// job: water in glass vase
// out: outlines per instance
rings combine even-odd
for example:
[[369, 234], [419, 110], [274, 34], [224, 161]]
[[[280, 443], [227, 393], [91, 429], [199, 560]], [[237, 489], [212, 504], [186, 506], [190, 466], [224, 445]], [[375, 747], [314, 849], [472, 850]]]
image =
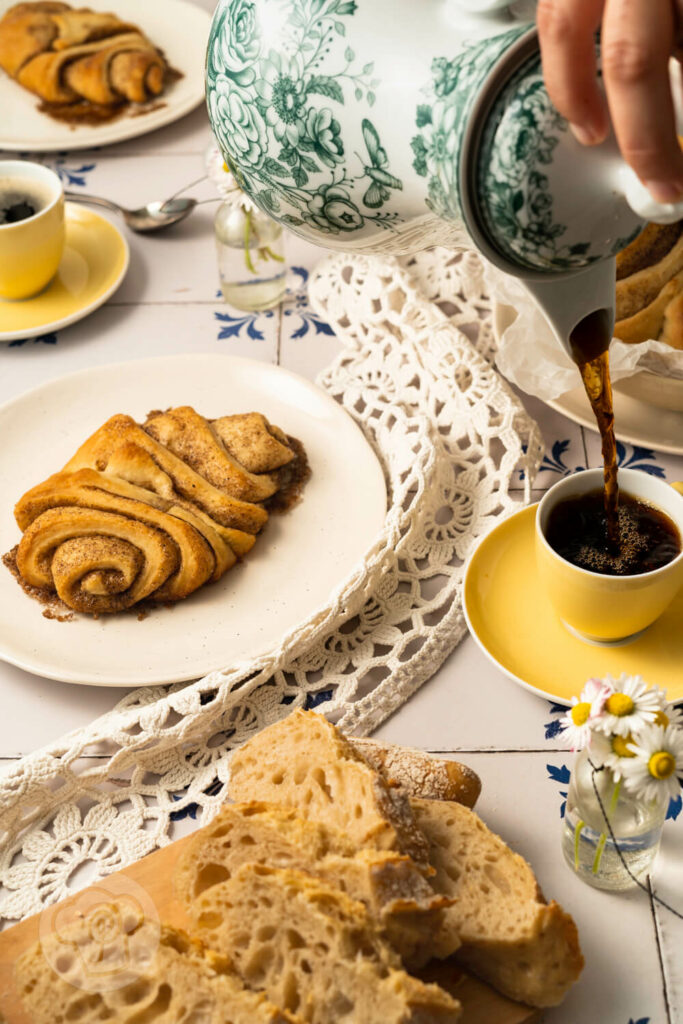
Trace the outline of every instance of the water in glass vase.
[[564, 819], [562, 845], [566, 861], [580, 878], [594, 887], [614, 891], [621, 891], [634, 887], [635, 883], [629, 872], [640, 881], [648, 874], [658, 851], [666, 808], [659, 802], [646, 803], [627, 792], [608, 768], [595, 772], [595, 781], [602, 804], [616, 839], [616, 845], [611, 836], [595, 793], [589, 750], [577, 755], [570, 783]]
[[283, 231], [279, 224], [258, 210], [246, 211], [227, 202], [221, 205], [215, 217], [215, 235], [221, 288], [225, 301], [241, 310], [256, 311], [272, 308], [282, 300], [286, 286], [286, 269], [284, 253]]

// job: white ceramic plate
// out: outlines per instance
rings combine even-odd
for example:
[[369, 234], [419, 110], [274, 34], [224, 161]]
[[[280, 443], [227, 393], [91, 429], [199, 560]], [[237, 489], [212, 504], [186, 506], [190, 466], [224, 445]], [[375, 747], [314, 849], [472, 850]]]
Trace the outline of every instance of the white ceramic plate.
[[257, 410], [305, 445], [313, 472], [301, 501], [285, 515], [275, 515], [245, 561], [174, 607], [156, 609], [141, 622], [131, 613], [94, 619], [82, 615], [65, 623], [43, 618], [41, 604], [26, 596], [6, 568], [0, 564], [0, 658], [36, 674], [75, 683], [125, 686], [158, 684], [190, 679], [265, 654], [288, 632], [324, 606], [331, 592], [352, 572], [381, 530], [386, 512], [387, 495], [381, 466], [356, 424], [334, 400], [310, 382], [271, 364], [221, 355], [186, 355], [137, 361], [78, 372], [43, 385], [0, 408], [0, 477], [4, 482], [0, 512], [0, 552], [9, 551], [21, 538], [12, 513], [14, 501], [28, 488], [60, 469], [81, 443], [113, 413], [126, 412], [141, 420], [150, 409], [189, 403], [206, 416]]
[[[683, 455], [683, 412], [660, 408], [624, 393], [615, 386], [614, 395], [615, 426], [618, 439], [631, 444], [645, 447], [668, 454]], [[573, 421], [597, 433], [597, 425], [584, 389], [580, 386], [554, 400], [545, 402], [548, 406], [563, 414]], [[493, 316], [494, 334], [498, 339], [517, 314], [511, 306], [494, 303]]]
[[[55, 120], [38, 110], [39, 99], [0, 70], [0, 108], [2, 115], [0, 126], [0, 149], [24, 152], [46, 152], [92, 148], [133, 138], [176, 121], [202, 103], [204, 98], [204, 63], [211, 18], [207, 12], [185, 0], [96, 0], [88, 0], [88, 6], [95, 10], [114, 11], [120, 18], [137, 24], [156, 46], [163, 50], [171, 65], [183, 74], [182, 78], [170, 86], [158, 100], [160, 107], [138, 116], [128, 112], [108, 124], [72, 126]], [[0, 0], [0, 18], [15, 1]]]

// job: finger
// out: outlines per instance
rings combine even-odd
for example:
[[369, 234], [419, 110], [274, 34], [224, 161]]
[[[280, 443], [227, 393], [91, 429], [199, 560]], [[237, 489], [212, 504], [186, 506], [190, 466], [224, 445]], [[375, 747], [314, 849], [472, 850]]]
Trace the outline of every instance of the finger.
[[537, 20], [546, 88], [555, 107], [570, 123], [579, 140], [589, 145], [604, 141], [609, 125], [606, 105], [598, 87], [594, 37], [603, 12], [605, 0], [538, 0]]
[[607, 0], [602, 36], [602, 63], [609, 107], [618, 143], [623, 156], [658, 201], [665, 202], [676, 201], [683, 193], [683, 158], [676, 134], [674, 108], [668, 69], [669, 57], [674, 48], [674, 10], [671, 0]]

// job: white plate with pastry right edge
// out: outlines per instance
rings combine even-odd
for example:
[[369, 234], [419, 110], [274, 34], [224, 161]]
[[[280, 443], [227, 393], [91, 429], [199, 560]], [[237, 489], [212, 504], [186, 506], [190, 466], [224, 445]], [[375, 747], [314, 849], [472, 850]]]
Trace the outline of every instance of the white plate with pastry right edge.
[[[98, 12], [113, 12], [123, 21], [136, 25], [165, 56], [170, 66], [181, 73], [182, 77], [168, 85], [162, 94], [148, 104], [126, 109], [113, 120], [95, 124], [71, 124], [56, 120], [39, 109], [40, 99], [0, 69], [0, 149], [28, 153], [53, 152], [89, 149], [134, 138], [177, 121], [204, 102], [204, 63], [211, 22], [209, 12], [187, 0], [88, 0], [85, 6]], [[0, 19], [13, 4], [16, 0], [0, 0]], [[71, 7], [82, 6], [72, 2]]]
[[0, 564], [0, 658], [38, 675], [75, 683], [117, 686], [153, 685], [191, 679], [253, 659], [276, 647], [287, 633], [316, 613], [362, 560], [383, 527], [388, 498], [382, 466], [357, 425], [333, 398], [309, 381], [275, 365], [224, 355], [181, 355], [99, 367], [61, 377], [23, 395], [0, 408], [0, 481], [0, 554], [9, 551], [22, 537], [13, 515], [13, 504], [26, 490], [60, 470], [77, 449], [111, 415], [124, 412], [141, 421], [150, 410], [188, 404], [208, 418], [255, 410], [304, 444], [312, 472], [300, 500], [284, 515], [273, 515], [250, 553], [217, 582], [206, 585], [171, 607], [156, 607], [141, 621], [133, 611], [98, 618], [78, 614], [68, 622], [44, 617], [42, 605], [25, 593], [5, 566]]

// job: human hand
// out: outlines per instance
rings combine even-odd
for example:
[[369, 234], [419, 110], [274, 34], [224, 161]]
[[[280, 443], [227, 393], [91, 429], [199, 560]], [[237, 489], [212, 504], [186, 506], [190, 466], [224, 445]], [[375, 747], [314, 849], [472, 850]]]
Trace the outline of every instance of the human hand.
[[[624, 157], [658, 202], [669, 203], [683, 198], [683, 155], [676, 134], [674, 107], [668, 68], [669, 56], [677, 54], [678, 33], [683, 26], [683, 0], [538, 0], [537, 18], [546, 87], [556, 109], [570, 121], [573, 132], [582, 144], [593, 145], [602, 142], [608, 133], [610, 115], [619, 147]], [[601, 31], [602, 70], [607, 99], [607, 104], [598, 88], [594, 40], [594, 34], [599, 27]]]

